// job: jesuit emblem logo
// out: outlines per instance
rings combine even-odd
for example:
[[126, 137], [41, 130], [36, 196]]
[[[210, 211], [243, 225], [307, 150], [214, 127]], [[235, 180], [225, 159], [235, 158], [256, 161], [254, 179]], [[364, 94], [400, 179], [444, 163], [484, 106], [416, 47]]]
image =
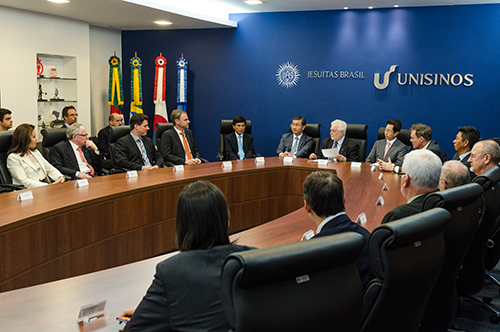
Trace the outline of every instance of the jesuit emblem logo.
[[300, 77], [300, 72], [298, 68], [294, 63], [287, 62], [280, 65], [276, 73], [276, 77], [279, 85], [287, 88], [287, 89], [291, 87], [296, 86], [298, 81]]

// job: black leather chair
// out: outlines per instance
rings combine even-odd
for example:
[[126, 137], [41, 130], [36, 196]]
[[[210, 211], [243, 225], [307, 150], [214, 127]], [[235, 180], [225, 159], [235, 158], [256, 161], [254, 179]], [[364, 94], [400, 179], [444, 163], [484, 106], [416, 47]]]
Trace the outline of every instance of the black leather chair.
[[159, 150], [161, 141], [161, 136], [165, 131], [170, 129], [174, 127], [173, 123], [157, 123], [156, 126], [156, 145], [158, 150]]
[[422, 315], [429, 297], [440, 272], [445, 258], [445, 245], [442, 232], [450, 217], [450, 213], [441, 207], [381, 225], [372, 232], [369, 241], [369, 251], [371, 264], [376, 277], [365, 289], [362, 332], [372, 331], [377, 332], [407, 332], [418, 331]]
[[367, 144], [367, 125], [357, 124], [347, 124], [346, 133], [345, 132], [346, 137], [354, 140], [359, 146], [359, 157], [361, 159], [356, 161], [360, 162], [364, 162], [366, 158]]
[[451, 216], [450, 221], [445, 227], [443, 233], [446, 249], [446, 254], [443, 267], [427, 304], [421, 323], [419, 332], [447, 332], [451, 326], [457, 312], [459, 301], [456, 285], [460, 269], [478, 226], [480, 217], [479, 202], [481, 196], [484, 192], [482, 186], [476, 183], [472, 183], [428, 195], [423, 204], [423, 210], [428, 210], [435, 207], [440, 207], [449, 211]]
[[[411, 133], [410, 130], [405, 129], [401, 129], [401, 130], [397, 137], [398, 139], [399, 140], [407, 146], [407, 152], [411, 151], [412, 147], [412, 142], [411, 144], [410, 137]], [[380, 127], [378, 131], [377, 139], [384, 139], [385, 137], [385, 127]]]
[[500, 293], [500, 280], [498, 279], [488, 271], [493, 270], [500, 260], [500, 215], [495, 222], [492, 233], [489, 238], [487, 242], [487, 247], [485, 250], [485, 267], [487, 271], [486, 274], [487, 279], [496, 284], [499, 288]]
[[492, 233], [494, 224], [500, 214], [500, 167], [496, 166], [473, 179], [473, 182], [480, 184], [483, 188], [484, 192], [482, 196], [482, 211], [478, 227], [463, 263], [457, 283], [458, 294], [480, 305], [492, 313], [490, 321], [497, 324], [500, 320], [500, 312], [489, 306], [481, 300], [471, 297], [483, 289], [485, 277], [485, 262], [484, 258], [488, 240]]
[[[224, 158], [225, 136], [234, 132], [234, 130], [232, 126], [233, 124], [232, 120], [220, 120], [219, 146], [219, 152], [217, 153], [217, 157], [220, 161], [224, 160]], [[251, 134], [252, 126], [251, 120], [246, 120], [245, 129], [245, 133], [247, 134]], [[256, 154], [256, 156], [260, 156], [260, 154]]]
[[[307, 123], [303, 133], [313, 138], [313, 144], [312, 153], [315, 153], [317, 156], [321, 150], [321, 138], [320, 129], [321, 125], [316, 123]], [[291, 124], [288, 132], [292, 132], [291, 128]]]
[[42, 155], [46, 160], [50, 162], [50, 153], [54, 145], [66, 139], [66, 132], [67, 128], [59, 128], [55, 129], [41, 129], [42, 139], [42, 147], [41, 151]]
[[10, 173], [7, 168], [6, 162], [7, 158], [7, 153], [11, 145], [13, 133], [13, 131], [8, 131], [6, 132], [1, 132], [0, 135], [0, 193], [8, 192], [16, 190], [24, 189], [24, 186], [20, 185], [12, 185], [12, 179]]
[[241, 332], [252, 331], [292, 332], [315, 331], [340, 331], [347, 332], [359, 330], [362, 304], [362, 287], [355, 261], [364, 247], [364, 238], [357, 233], [350, 232], [301, 242], [297, 242], [232, 254], [226, 260], [222, 271], [221, 282], [222, 304], [227, 319], [232, 331]]
[[122, 173], [127, 171], [127, 169], [121, 168], [117, 166], [116, 157], [116, 150], [115, 146], [118, 139], [130, 133], [130, 127], [128, 126], [114, 126], [111, 131], [109, 139], [109, 150], [113, 166], [113, 169], [109, 172], [112, 173]]

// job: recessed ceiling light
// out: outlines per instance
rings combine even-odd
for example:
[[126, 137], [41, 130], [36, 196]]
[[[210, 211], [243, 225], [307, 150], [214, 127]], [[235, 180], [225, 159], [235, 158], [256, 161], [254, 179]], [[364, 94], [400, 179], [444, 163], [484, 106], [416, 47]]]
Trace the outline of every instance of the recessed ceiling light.
[[349, 7], [344, 7], [344, 10], [347, 10], [348, 8]]
[[173, 22], [158, 20], [160, 21], [154, 21], [155, 24], [162, 25], [171, 25], [172, 23]]
[[393, 6], [396, 7], [396, 8], [400, 6], [396, 4], [396, 5]]
[[373, 9], [373, 6], [369, 6], [371, 7], [368, 7], [368, 9]]
[[245, 0], [247, 1], [243, 1], [247, 4], [252, 5], [256, 5], [264, 3], [262, 2], [264, 1], [256, 0]]
[[68, 3], [71, 1], [67, 0], [47, 0], [47, 1], [55, 3]]

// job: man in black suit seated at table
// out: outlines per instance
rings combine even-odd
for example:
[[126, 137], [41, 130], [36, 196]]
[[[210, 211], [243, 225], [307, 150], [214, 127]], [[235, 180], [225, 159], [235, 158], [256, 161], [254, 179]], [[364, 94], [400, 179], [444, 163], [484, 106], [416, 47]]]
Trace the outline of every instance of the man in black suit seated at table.
[[111, 134], [112, 127], [116, 126], [120, 126], [122, 123], [122, 118], [120, 114], [116, 113], [111, 113], [108, 120], [109, 121], [109, 125], [99, 131], [98, 136], [97, 145], [99, 149], [101, 156], [103, 160], [103, 167], [108, 169], [112, 169], [112, 165], [109, 152], [109, 138]]
[[335, 173], [326, 171], [316, 171], [307, 176], [303, 186], [304, 207], [310, 218], [314, 221], [317, 226], [316, 235], [311, 239], [347, 232], [355, 232], [361, 234], [365, 240], [365, 246], [357, 261], [358, 270], [363, 286], [365, 286], [375, 277], [370, 265], [368, 253], [368, 241], [370, 234], [368, 230], [356, 223], [352, 222], [345, 213], [343, 184], [341, 180]]
[[303, 132], [306, 126], [306, 119], [299, 115], [293, 118], [292, 121], [291, 128], [292, 132], [290, 133], [283, 134], [276, 152], [280, 158], [286, 157], [303, 158], [308, 158], [312, 151], [313, 143], [313, 138], [307, 135]]
[[401, 205], [394, 208], [385, 215], [381, 223], [385, 223], [407, 217], [422, 212], [423, 203], [428, 194], [438, 190], [442, 166], [442, 162], [436, 154], [426, 149], [420, 149], [412, 151], [406, 155], [402, 166], [402, 170], [405, 174], [401, 178], [401, 193], [407, 200], [407, 204]]
[[387, 123], [384, 134], [386, 139], [380, 139], [375, 142], [371, 151], [365, 161], [370, 164], [378, 162], [380, 169], [384, 171], [393, 171], [397, 172], [402, 165], [404, 157], [407, 152], [407, 146], [399, 140], [397, 138], [402, 126], [400, 121], [396, 119], [392, 120], [387, 120]]
[[50, 155], [50, 162], [55, 167], [64, 175], [72, 179], [88, 179], [101, 173], [101, 159], [99, 155], [99, 151], [97, 147], [88, 137], [87, 131], [84, 126], [78, 123], [73, 123], [66, 131], [67, 140], [61, 141], [54, 146]]
[[[325, 138], [322, 143], [321, 149], [338, 148], [338, 155], [334, 157], [336, 161], [350, 161], [359, 162], [359, 145], [354, 141], [345, 136], [347, 126], [346, 122], [336, 119], [331, 124], [330, 133], [330, 137]], [[311, 159], [325, 159], [321, 151], [317, 157], [315, 153], [313, 153], [308, 157]]]
[[77, 122], [77, 120], [78, 114], [75, 107], [71, 105], [67, 106], [65, 106], [62, 111], [62, 115], [64, 120], [63, 127], [67, 128], [73, 124]]
[[163, 159], [150, 138], [146, 136], [149, 129], [148, 122], [148, 116], [141, 113], [135, 113], [130, 120], [130, 126], [131, 130], [130, 134], [122, 137], [116, 142], [116, 158], [117, 166], [129, 170], [149, 170], [156, 169], [163, 166], [164, 162]]
[[255, 156], [255, 151], [253, 143], [253, 139], [252, 135], [245, 133], [246, 119], [242, 116], [238, 116], [233, 119], [233, 124], [234, 134], [232, 133], [225, 136], [224, 153], [224, 160], [240, 160], [252, 158]]
[[190, 121], [186, 112], [182, 110], [177, 109], [172, 111], [171, 116], [171, 121], [174, 125], [174, 128], [165, 131], [161, 137], [160, 152], [166, 162], [170, 162], [176, 165], [189, 165], [200, 164], [202, 163], [192, 131], [188, 129]]
[[442, 191], [451, 188], [457, 187], [465, 184], [470, 183], [470, 179], [469, 170], [464, 164], [457, 160], [449, 160], [443, 164], [439, 184], [439, 190]]
[[458, 132], [454, 141], [453, 142], [456, 152], [452, 159], [453, 160], [457, 160], [461, 162], [468, 168], [470, 168], [470, 164], [468, 161], [472, 148], [475, 144], [480, 139], [480, 135], [479, 131], [475, 128], [471, 126], [458, 127], [459, 132]]
[[438, 143], [432, 140], [432, 129], [428, 126], [424, 124], [418, 123], [413, 125], [410, 129], [411, 132], [410, 139], [415, 150], [416, 149], [427, 149], [431, 151], [437, 155], [441, 159], [442, 163], [448, 161], [449, 159], [444, 150], [440, 147]]

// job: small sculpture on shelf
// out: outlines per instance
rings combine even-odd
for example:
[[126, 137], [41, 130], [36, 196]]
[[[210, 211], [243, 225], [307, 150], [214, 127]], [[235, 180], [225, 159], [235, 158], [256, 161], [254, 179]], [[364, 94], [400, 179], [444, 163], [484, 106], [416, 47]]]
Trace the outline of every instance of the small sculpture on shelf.
[[59, 97], [59, 90], [56, 88], [55, 87], [54, 93], [54, 97], [49, 100], [54, 101], [64, 101], [64, 99], [60, 98]]
[[60, 113], [58, 111], [54, 110], [53, 109], [52, 114], [55, 118], [55, 119], [51, 121], [51, 127], [53, 128], [54, 126], [58, 128], [63, 126], [62, 125], [64, 124], [64, 120], [63, 119], [59, 119]]
[[43, 98], [44, 93], [46, 96], [46, 93], [42, 91], [42, 86], [43, 85], [39, 84], [39, 88], [38, 91], [39, 89], [38, 96], [38, 101], [46, 101], [48, 100], [44, 99]]

